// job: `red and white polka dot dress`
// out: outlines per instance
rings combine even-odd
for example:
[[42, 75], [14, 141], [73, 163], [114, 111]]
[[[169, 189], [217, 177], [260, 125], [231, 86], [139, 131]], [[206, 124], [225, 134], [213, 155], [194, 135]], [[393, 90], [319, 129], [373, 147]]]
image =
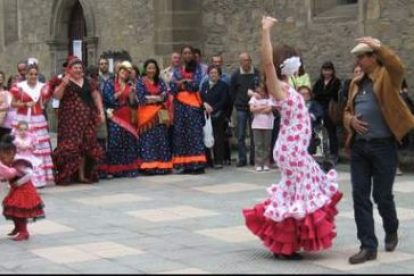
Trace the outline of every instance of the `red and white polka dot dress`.
[[311, 123], [309, 114], [302, 96], [291, 87], [284, 85], [287, 96], [284, 100], [274, 102], [281, 113], [281, 122], [279, 134], [273, 153], [282, 175], [280, 182], [268, 188], [269, 198], [263, 203], [258, 205], [253, 209], [244, 209], [247, 227], [264, 241], [266, 246], [274, 253], [288, 255], [303, 249], [307, 251], [315, 251], [329, 248], [332, 244], [332, 240], [335, 236], [333, 219], [337, 212], [335, 207], [342, 195], [339, 191], [336, 171], [332, 170], [326, 175], [308, 151], [311, 136]]

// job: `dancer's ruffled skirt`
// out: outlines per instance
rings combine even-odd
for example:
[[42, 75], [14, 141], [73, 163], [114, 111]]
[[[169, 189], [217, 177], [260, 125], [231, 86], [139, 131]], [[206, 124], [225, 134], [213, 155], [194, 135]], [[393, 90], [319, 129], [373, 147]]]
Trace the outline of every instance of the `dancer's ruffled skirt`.
[[334, 218], [338, 212], [336, 206], [343, 195], [338, 191], [332, 197], [330, 202], [321, 208], [299, 220], [292, 217], [285, 219], [280, 222], [275, 221], [265, 217], [264, 214], [266, 206], [270, 204], [270, 200], [257, 205], [252, 209], [244, 209], [243, 213], [246, 221], [246, 225], [250, 231], [261, 239], [266, 247], [272, 252], [276, 254], [290, 255], [301, 250], [308, 251], [319, 251], [323, 249], [329, 249], [332, 245], [332, 241], [336, 236]]

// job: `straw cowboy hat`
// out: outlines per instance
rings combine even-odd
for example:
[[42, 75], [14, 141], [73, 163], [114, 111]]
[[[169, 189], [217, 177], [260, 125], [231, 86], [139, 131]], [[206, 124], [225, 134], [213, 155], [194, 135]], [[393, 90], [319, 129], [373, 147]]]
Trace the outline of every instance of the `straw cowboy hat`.
[[129, 71], [133, 70], [133, 68], [132, 64], [128, 61], [124, 61], [119, 65], [119, 69], [117, 70], [125, 69]]
[[375, 51], [368, 45], [364, 43], [359, 43], [358, 45], [354, 47], [351, 51], [351, 55], [352, 54], [356, 56], [368, 53], [371, 53]]

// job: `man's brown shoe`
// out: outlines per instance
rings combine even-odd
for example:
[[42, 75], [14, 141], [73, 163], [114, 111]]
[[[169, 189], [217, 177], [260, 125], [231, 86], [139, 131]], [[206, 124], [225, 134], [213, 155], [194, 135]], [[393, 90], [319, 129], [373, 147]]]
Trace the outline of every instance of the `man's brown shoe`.
[[376, 250], [362, 249], [360, 249], [362, 250], [358, 253], [354, 255], [349, 258], [349, 263], [352, 264], [361, 264], [366, 262], [367, 261], [375, 260], [377, 257], [377, 252]]
[[396, 248], [398, 244], [398, 234], [396, 233], [392, 234], [387, 234], [385, 238], [385, 251], [389, 252], [393, 252]]

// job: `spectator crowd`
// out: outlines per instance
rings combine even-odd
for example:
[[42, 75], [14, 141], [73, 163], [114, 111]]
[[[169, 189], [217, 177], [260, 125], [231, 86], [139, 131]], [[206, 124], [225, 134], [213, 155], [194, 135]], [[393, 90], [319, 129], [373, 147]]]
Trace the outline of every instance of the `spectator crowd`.
[[[63, 65], [63, 73], [48, 80], [41, 73], [38, 60], [34, 58], [25, 59], [17, 64], [17, 74], [7, 78], [4, 72], [0, 71], [0, 136], [13, 133], [18, 152], [33, 156], [37, 161], [33, 182], [37, 188], [53, 185], [68, 185], [74, 183], [93, 184], [100, 179], [176, 173], [189, 174], [203, 174], [207, 168], [221, 169], [232, 164], [232, 140], [237, 141], [237, 167], [253, 166], [257, 172], [268, 171], [277, 166], [272, 153], [279, 132], [280, 114], [266, 88], [266, 79], [261, 69], [255, 67], [249, 53], [241, 53], [239, 57], [240, 66], [231, 75], [224, 72], [224, 61], [221, 55], [212, 56], [208, 65], [202, 61], [201, 50], [186, 46], [171, 55], [171, 65], [162, 69], [154, 58], [146, 60], [141, 68], [127, 60], [117, 60], [111, 73], [109, 69], [109, 59], [102, 56], [97, 65], [85, 68], [81, 60], [75, 56], [69, 56]], [[306, 71], [301, 57], [301, 65], [298, 73], [289, 78], [289, 84], [304, 97], [311, 119], [313, 132], [308, 151], [313, 155], [320, 155], [323, 149], [323, 164], [332, 167], [339, 161], [340, 141], [345, 139], [342, 120], [351, 80], [361, 74], [361, 68], [356, 64], [349, 79], [342, 82], [337, 76], [334, 64], [330, 60], [323, 63], [317, 80], [313, 82]], [[57, 147], [51, 148], [47, 108], [52, 108], [57, 119]], [[400, 94], [413, 112], [414, 107], [407, 93], [408, 89], [405, 80]], [[205, 145], [206, 134], [214, 138], [214, 145]], [[317, 135], [320, 128], [325, 129], [323, 137]], [[206, 131], [206, 124], [211, 124], [212, 131]], [[322, 149], [322, 144], [330, 145]]]

